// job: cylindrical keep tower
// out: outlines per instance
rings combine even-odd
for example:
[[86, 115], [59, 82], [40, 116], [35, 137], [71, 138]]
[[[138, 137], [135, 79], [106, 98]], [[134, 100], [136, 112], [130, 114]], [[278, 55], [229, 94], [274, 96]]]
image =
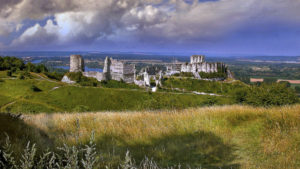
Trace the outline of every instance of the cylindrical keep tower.
[[70, 72], [84, 72], [84, 61], [81, 55], [71, 55], [70, 58]]

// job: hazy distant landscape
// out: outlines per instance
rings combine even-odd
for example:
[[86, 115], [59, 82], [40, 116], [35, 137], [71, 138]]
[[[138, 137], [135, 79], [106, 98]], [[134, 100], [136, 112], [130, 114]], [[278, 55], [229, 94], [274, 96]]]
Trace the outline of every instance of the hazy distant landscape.
[[[118, 53], [84, 52], [56, 52], [0, 52], [0, 55], [5, 56], [14, 56], [22, 58], [27, 62], [45, 64], [49, 70], [59, 72], [67, 72], [69, 69], [69, 56], [74, 53], [79, 54], [83, 54], [84, 58], [88, 60], [86, 64], [86, 69], [92, 71], [102, 71], [105, 57], [108, 56], [118, 59], [125, 60], [136, 64], [137, 70], [139, 70], [143, 67], [148, 66], [155, 66], [162, 67], [163, 64], [170, 64], [175, 61], [185, 62], [189, 61], [189, 55], [179, 55], [153, 54], [145, 53], [141, 54], [129, 53]], [[228, 56], [224, 57], [220, 56], [211, 56], [207, 57], [208, 61], [217, 61], [226, 63], [232, 71], [235, 78], [246, 83], [250, 83], [250, 78], [267, 78], [267, 80], [275, 81], [279, 79], [292, 80], [300, 80], [300, 70], [299, 66], [300, 62], [300, 56]], [[290, 84], [294, 87], [300, 87], [300, 84]], [[300, 89], [296, 89], [298, 93], [300, 93]]]

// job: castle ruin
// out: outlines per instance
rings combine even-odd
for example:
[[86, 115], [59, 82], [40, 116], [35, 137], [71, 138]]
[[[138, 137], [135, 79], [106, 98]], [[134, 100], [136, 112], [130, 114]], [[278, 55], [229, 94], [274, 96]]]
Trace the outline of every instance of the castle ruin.
[[[94, 78], [100, 81], [110, 80], [123, 81], [127, 83], [133, 83], [140, 86], [151, 86], [151, 81], [155, 83], [157, 87], [162, 85], [161, 81], [163, 77], [163, 72], [157, 69], [150, 71], [149, 67], [143, 68], [137, 76], [136, 73], [135, 64], [130, 64], [125, 61], [120, 61], [112, 58], [106, 57], [104, 61], [104, 65], [103, 72], [99, 72], [93, 71], [85, 72], [84, 67], [84, 61], [81, 55], [70, 55], [70, 72], [82, 72], [83, 76], [90, 77]], [[166, 66], [167, 70], [164, 75], [170, 76], [178, 73], [185, 72], [193, 74], [194, 78], [201, 79], [199, 72], [210, 73], [226, 73], [228, 78], [233, 78], [230, 72], [227, 68], [224, 63], [216, 62], [210, 63], [205, 61], [205, 56], [201, 55], [192, 55], [190, 58], [190, 63], [183, 63], [177, 62]], [[68, 83], [73, 82], [65, 76], [62, 81]], [[214, 80], [220, 80], [224, 79], [223, 77], [221, 78], [214, 78]]]
[[197, 75], [198, 77], [199, 72], [212, 73], [216, 73], [220, 71], [224, 71], [225, 73], [225, 65], [226, 64], [217, 62], [211, 63], [205, 62], [205, 56], [201, 55], [192, 55], [190, 58], [190, 63], [175, 63], [168, 66], [167, 67], [167, 74], [170, 75], [182, 72], [190, 72], [194, 74], [195, 76]]
[[134, 82], [136, 69], [134, 64], [129, 64], [126, 62], [122, 61], [118, 61], [118, 60], [106, 57], [104, 64], [103, 75], [104, 73], [105, 80], [115, 80], [120, 81], [122, 80], [127, 83], [132, 83]]
[[133, 83], [135, 78], [135, 65], [133, 64], [128, 64], [127, 62], [121, 61], [107, 57], [105, 58], [103, 72], [97, 72], [93, 71], [85, 72], [84, 69], [84, 61], [81, 55], [71, 55], [70, 58], [70, 72], [82, 72], [83, 75], [87, 77], [92, 77], [98, 80], [98, 81], [111, 80], [123, 81], [127, 83]]

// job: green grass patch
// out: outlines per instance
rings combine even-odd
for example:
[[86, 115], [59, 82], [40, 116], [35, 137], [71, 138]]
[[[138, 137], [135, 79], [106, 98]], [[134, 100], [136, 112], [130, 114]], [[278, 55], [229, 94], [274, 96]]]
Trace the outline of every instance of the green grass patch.
[[8, 78], [7, 73], [7, 71], [0, 71], [0, 78]]
[[27, 97], [33, 94], [35, 94], [33, 90], [32, 91], [32, 86], [34, 85], [43, 91], [47, 91], [50, 90], [55, 87], [59, 85], [58, 84], [51, 82], [46, 81], [44, 80], [30, 79], [22, 80], [17, 79], [13, 80], [5, 80], [5, 82], [0, 83], [0, 93], [3, 95], [8, 96], [14, 98]]
[[5, 107], [4, 110], [5, 112], [14, 113], [34, 113], [32, 114], [39, 113], [45, 113], [58, 112], [61, 110], [57, 108], [44, 103], [35, 102], [27, 100], [19, 100], [12, 104]]
[[100, 83], [102, 87], [111, 88], [120, 88], [135, 89], [141, 89], [140, 87], [134, 84], [131, 84], [123, 82], [123, 81], [110, 80], [108, 81], [104, 81], [100, 82]]
[[107, 111], [118, 110], [143, 110], [174, 109], [182, 109], [190, 107], [194, 107], [210, 105], [215, 105], [232, 104], [233, 102], [231, 98], [226, 97], [204, 96], [187, 93], [186, 94], [165, 92], [160, 92], [154, 93], [143, 90], [137, 90], [141, 89], [135, 85], [122, 82], [112, 81], [104, 82], [102, 83], [103, 87], [88, 87], [64, 85], [60, 83], [51, 82], [34, 76], [30, 79], [18, 79], [6, 80], [0, 83], [0, 92], [3, 99], [3, 104], [10, 102], [5, 100], [6, 98], [10, 98], [10, 100], [17, 100], [17, 102], [11, 105], [5, 107], [5, 111], [10, 112], [36, 113], [40, 112], [44, 112], [48, 113], [53, 112], [73, 112], [96, 111], [109, 110]]
[[35, 95], [32, 99], [37, 100], [43, 100], [48, 104], [69, 112], [78, 110], [78, 106], [84, 107], [85, 110], [93, 111], [106, 110], [141, 110], [150, 109], [154, 110], [161, 109], [181, 109], [189, 107], [193, 107], [218, 104], [219, 105], [224, 104], [228, 104], [232, 103], [230, 99], [223, 97], [201, 96], [189, 94], [155, 93], [123, 89], [94, 88], [88, 87], [65, 86], [55, 90], [51, 91], [46, 94]]
[[14, 99], [10, 97], [6, 96], [0, 95], [0, 108], [5, 105], [13, 101]]
[[237, 81], [233, 83], [229, 83], [210, 81], [200, 80], [188, 78], [167, 78], [163, 80], [163, 86], [169, 88], [177, 88], [184, 89], [188, 91], [194, 91], [210, 93], [227, 94], [232, 94], [235, 90], [246, 87], [246, 85], [238, 81]]

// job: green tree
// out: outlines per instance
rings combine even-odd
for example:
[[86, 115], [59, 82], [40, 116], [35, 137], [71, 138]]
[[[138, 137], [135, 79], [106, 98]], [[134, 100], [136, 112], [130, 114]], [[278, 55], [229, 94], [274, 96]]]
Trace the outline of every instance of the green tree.
[[48, 72], [48, 70], [45, 65], [41, 64], [40, 64], [36, 66], [35, 71], [37, 73], [43, 73]]
[[0, 57], [0, 70], [11, 70], [12, 68], [22, 70], [25, 68], [24, 63], [21, 59], [14, 57]]
[[295, 89], [297, 93], [300, 93], [300, 86], [296, 86]]
[[33, 63], [29, 62], [26, 64], [26, 70], [29, 72], [36, 72], [36, 67]]

